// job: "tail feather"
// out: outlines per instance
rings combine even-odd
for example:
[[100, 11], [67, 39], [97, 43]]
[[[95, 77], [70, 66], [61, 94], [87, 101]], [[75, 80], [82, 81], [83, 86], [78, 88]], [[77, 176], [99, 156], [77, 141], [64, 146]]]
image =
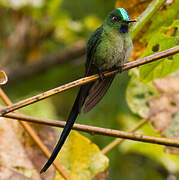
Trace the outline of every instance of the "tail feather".
[[84, 114], [88, 112], [103, 98], [110, 86], [115, 76], [116, 75], [105, 78], [102, 82], [102, 80], [96, 81], [92, 87], [91, 88], [89, 92], [89, 94], [84, 103], [84, 107], [83, 112]]
[[68, 119], [64, 128], [61, 135], [59, 140], [50, 157], [44, 166], [41, 170], [40, 173], [42, 173], [46, 171], [50, 166], [53, 162], [58, 154], [58, 153], [61, 149], [66, 139], [70, 132], [75, 121], [77, 117], [80, 112], [81, 108], [84, 103], [85, 100], [88, 95], [88, 93], [91, 87], [92, 83], [88, 83], [88, 84], [81, 86], [81, 87], [78, 94], [71, 111], [69, 115]]
[[71, 111], [69, 115], [68, 119], [56, 146], [55, 147], [50, 157], [40, 172], [41, 173], [45, 172], [50, 166], [53, 162], [61, 149], [66, 139], [69, 134], [76, 119], [82, 108], [83, 104], [85, 104], [84, 106], [83, 113], [85, 113], [91, 110], [102, 98], [106, 93], [112, 82], [115, 76], [116, 75], [109, 77], [106, 78], [102, 81], [100, 80], [94, 83], [95, 82], [92, 82], [82, 86], [81, 87], [78, 94]]

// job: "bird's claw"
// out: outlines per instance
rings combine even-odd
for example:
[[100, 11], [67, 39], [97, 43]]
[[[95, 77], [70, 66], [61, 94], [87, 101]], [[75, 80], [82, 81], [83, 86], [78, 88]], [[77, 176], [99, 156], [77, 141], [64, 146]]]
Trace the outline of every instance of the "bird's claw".
[[99, 79], [103, 81], [104, 81], [105, 77], [102, 71], [96, 66], [95, 65], [98, 75], [99, 75]]
[[119, 66], [118, 69], [119, 73], [122, 73], [123, 69], [122, 66]]
[[104, 81], [105, 77], [103, 73], [100, 71], [98, 73], [100, 80]]

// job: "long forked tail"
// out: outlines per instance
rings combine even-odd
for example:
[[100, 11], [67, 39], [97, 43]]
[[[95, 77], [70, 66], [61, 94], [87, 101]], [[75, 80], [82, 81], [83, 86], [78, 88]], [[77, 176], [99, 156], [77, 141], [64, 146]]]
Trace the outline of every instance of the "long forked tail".
[[71, 111], [69, 115], [68, 119], [64, 128], [61, 135], [59, 140], [50, 157], [44, 166], [41, 170], [40, 173], [42, 173], [46, 171], [50, 166], [53, 162], [58, 154], [58, 153], [61, 149], [66, 139], [70, 132], [75, 121], [77, 117], [80, 112], [82, 106], [85, 100], [88, 95], [88, 93], [92, 85], [92, 83], [88, 83], [88, 84], [81, 86], [81, 87], [78, 94]]
[[109, 77], [108, 77], [103, 80], [104, 81], [99, 80], [95, 82], [92, 82], [82, 86], [81, 87], [78, 94], [76, 99], [69, 116], [65, 126], [63, 130], [59, 140], [54, 150], [51, 155], [51, 156], [40, 172], [41, 173], [45, 172], [48, 169], [55, 159], [58, 153], [62, 147], [66, 139], [69, 134], [76, 119], [84, 103], [84, 108], [83, 112], [85, 113], [91, 110], [103, 97], [106, 93], [112, 82], [115, 76], [116, 75]]

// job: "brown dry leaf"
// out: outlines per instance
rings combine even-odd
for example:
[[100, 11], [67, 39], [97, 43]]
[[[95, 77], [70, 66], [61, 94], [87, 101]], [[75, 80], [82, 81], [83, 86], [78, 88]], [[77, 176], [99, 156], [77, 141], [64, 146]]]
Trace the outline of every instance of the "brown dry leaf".
[[[149, 113], [149, 118], [152, 125], [155, 130], [160, 133], [164, 136], [172, 138], [179, 138], [179, 87], [179, 76], [171, 76], [161, 79], [155, 79], [153, 84], [156, 88], [160, 94], [158, 97], [153, 98], [148, 102], [150, 110]], [[172, 153], [179, 153], [179, 148], [174, 148], [168, 147], [167, 146], [166, 151]]]
[[130, 1], [132, 0], [118, 0], [116, 3], [116, 8], [122, 7], [122, 8], [126, 9], [129, 14], [132, 20], [133, 17], [134, 19], [138, 17], [144, 10], [152, 0], [139, 0], [141, 1], [136, 0]]
[[[165, 134], [168, 138], [169, 137], [179, 139], [179, 112], [177, 112], [173, 117], [172, 124], [166, 129]], [[179, 154], [179, 148], [171, 147], [167, 147], [166, 146], [165, 151], [168, 152], [175, 154]]]
[[148, 101], [150, 102], [148, 102], [150, 109], [149, 114], [150, 120], [154, 128], [157, 132], [163, 133], [172, 122], [172, 120], [174, 116], [179, 110], [179, 82], [179, 77], [165, 77], [167, 78], [159, 79], [155, 79], [154, 81], [154, 85], [161, 95], [159, 97], [155, 97]]
[[170, 147], [166, 146], [165, 149], [165, 151], [166, 153], [179, 154], [179, 148], [174, 147]]
[[[0, 162], [3, 162], [2, 167], [2, 171], [0, 171], [0, 179], [2, 179], [1, 176], [4, 177], [4, 175], [8, 175], [8, 179], [10, 179], [11, 175], [14, 174], [14, 171], [18, 173], [20, 172], [22, 174], [21, 172], [25, 173], [28, 176], [33, 175], [35, 173], [36, 174], [35, 178], [30, 178], [36, 180], [40, 179], [47, 180], [54, 180], [56, 171], [55, 170], [53, 166], [51, 166], [44, 176], [40, 176], [39, 172], [47, 160], [47, 159], [36, 144], [34, 142], [30, 136], [25, 132], [23, 128], [18, 121], [10, 120], [5, 120], [2, 118], [4, 121], [7, 127], [2, 129], [2, 123], [1, 121], [1, 126], [0, 133], [2, 132], [0, 139], [1, 143], [0, 144], [0, 151], [5, 157], [7, 156], [9, 161], [1, 160], [1, 156], [0, 158]], [[56, 141], [56, 137], [55, 134], [54, 129], [46, 126], [36, 125], [37, 126], [32, 125], [31, 126], [36, 132], [39, 136], [44, 144], [51, 150], [52, 150]], [[21, 151], [22, 149], [23, 153], [18, 151]], [[23, 157], [19, 157], [19, 153], [21, 156]], [[22, 163], [18, 163], [19, 160]], [[7, 151], [7, 146], [8, 148], [9, 151]], [[13, 133], [13, 135], [9, 134]], [[10, 164], [13, 163], [13, 165]], [[20, 177], [19, 180], [21, 180]], [[14, 156], [16, 155], [17, 157]]]
[[6, 84], [8, 80], [7, 76], [5, 72], [1, 70], [0, 73], [0, 85], [2, 85]]
[[[136, 0], [130, 1], [132, 0], [118, 0], [116, 3], [116, 8], [117, 8], [121, 7], [126, 9], [129, 14], [131, 19], [136, 19], [147, 7], [152, 0], [142, 0], [140, 1]], [[130, 60], [131, 61], [136, 59], [142, 55], [146, 48], [146, 45], [147, 43], [140, 41], [141, 38], [146, 31], [147, 31], [150, 24], [150, 21], [148, 24], [144, 26], [142, 30], [133, 41], [134, 47], [134, 49], [131, 57]]]
[[[33, 180], [31, 178], [27, 177], [26, 177], [22, 174], [13, 170], [12, 169], [12, 174], [9, 176], [7, 180]], [[4, 180], [5, 180], [5, 179], [4, 178]]]
[[[175, 154], [179, 154], [179, 148], [174, 147], [170, 147], [166, 146], [165, 148], [165, 152]], [[179, 132], [177, 129], [176, 131], [175, 129], [174, 134], [171, 134], [175, 137], [173, 138], [177, 138], [178, 140], [179, 136]], [[172, 130], [176, 128], [175, 127], [173, 127], [169, 129], [173, 129], [171, 130], [174, 131]], [[175, 125], [176, 122], [172, 123]], [[169, 131], [169, 136], [170, 136], [170, 132]], [[168, 133], [168, 132], [166, 133], [167, 135]], [[175, 119], [174, 120], [175, 122]]]
[[41, 179], [39, 173], [36, 171], [34, 166], [28, 157], [23, 147], [14, 131], [10, 124], [10, 120], [1, 117], [0, 120], [1, 120], [0, 133], [0, 167], [1, 165], [0, 172], [0, 179], [7, 180], [12, 179], [17, 180], [15, 179], [24, 180], [28, 179], [35, 180], [39, 180]]
[[159, 112], [156, 114], [150, 117], [150, 121], [155, 130], [159, 133], [162, 133], [170, 124], [172, 120], [171, 117], [170, 112], [162, 111], [164, 112]]
[[154, 80], [154, 84], [157, 89], [160, 93], [164, 93], [171, 94], [179, 92], [179, 77], [165, 77], [167, 78], [160, 79], [156, 79]]
[[108, 177], [109, 172], [110, 171], [106, 170], [105, 171], [100, 173], [95, 176], [92, 180], [106, 180], [107, 176]]
[[[34, 142], [27, 134], [24, 139], [24, 136], [21, 138], [23, 142], [23, 144], [28, 156], [33, 163], [33, 164], [38, 171], [39, 173], [45, 162], [46, 164], [47, 159], [36, 144]], [[48, 148], [48, 149], [52, 151], [54, 146], [56, 142], [56, 138], [54, 129], [50, 127], [40, 125], [36, 125], [32, 124], [31, 125], [38, 135], [42, 141]], [[44, 180], [54, 180], [56, 171], [55, 170], [53, 166], [52, 165], [44, 175], [42, 175], [43, 179]]]

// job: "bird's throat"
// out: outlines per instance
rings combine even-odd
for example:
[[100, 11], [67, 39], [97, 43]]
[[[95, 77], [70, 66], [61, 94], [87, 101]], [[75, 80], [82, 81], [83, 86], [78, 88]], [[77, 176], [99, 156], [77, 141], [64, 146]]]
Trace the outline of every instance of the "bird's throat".
[[119, 33], [128, 33], [129, 25], [127, 24], [122, 24], [119, 31], [121, 32]]

